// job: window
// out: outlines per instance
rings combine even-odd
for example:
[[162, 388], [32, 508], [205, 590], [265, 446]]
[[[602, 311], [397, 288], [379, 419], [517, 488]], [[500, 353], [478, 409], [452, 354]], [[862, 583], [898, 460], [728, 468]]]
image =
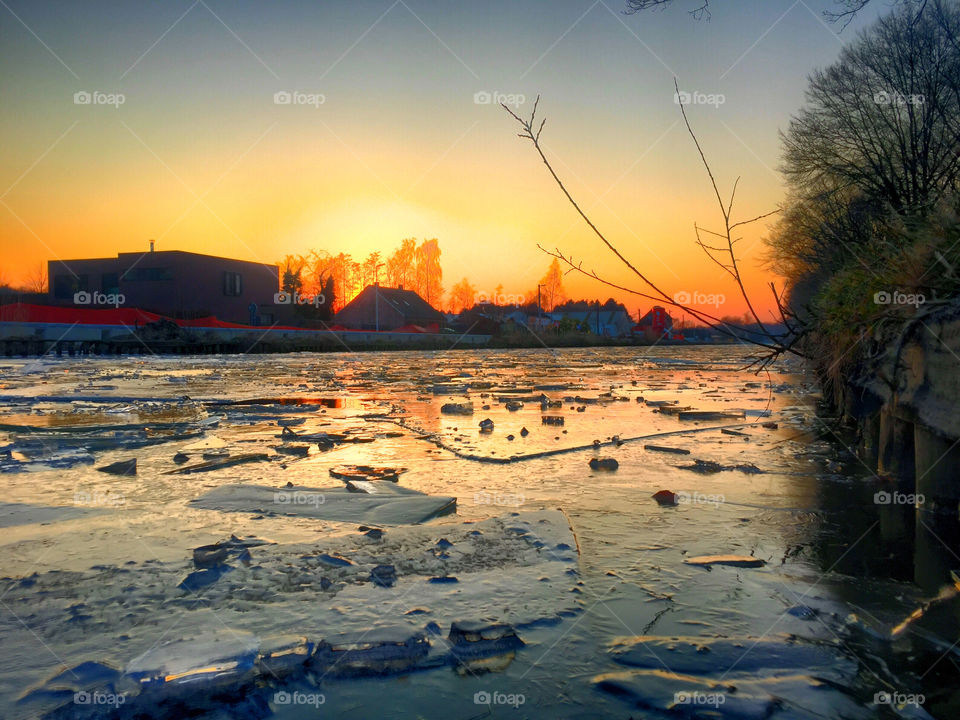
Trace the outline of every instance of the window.
[[60, 299], [72, 299], [75, 293], [82, 290], [88, 290], [88, 275], [82, 275], [74, 276], [72, 275], [58, 274], [54, 276], [53, 285], [54, 297]]
[[242, 276], [240, 273], [230, 272], [224, 272], [223, 276], [224, 280], [224, 295], [231, 296], [240, 296], [242, 293]]
[[101, 276], [101, 291], [106, 294], [114, 294], [119, 293], [119, 288], [118, 273], [103, 273]]

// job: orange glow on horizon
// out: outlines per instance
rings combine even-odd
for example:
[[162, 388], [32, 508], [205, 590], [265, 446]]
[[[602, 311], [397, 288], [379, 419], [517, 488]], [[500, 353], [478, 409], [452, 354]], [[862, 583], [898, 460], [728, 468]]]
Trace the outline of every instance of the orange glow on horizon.
[[[552, 259], [537, 247], [560, 251], [586, 270], [623, 287], [650, 292], [595, 236], [564, 197], [528, 142], [517, 137], [516, 121], [494, 103], [477, 103], [478, 90], [518, 93], [516, 112], [528, 115], [539, 92], [545, 152], [577, 202], [617, 248], [671, 297], [681, 292], [725, 302], [698, 306], [711, 314], [739, 316], [747, 310], [735, 284], [696, 247], [693, 223], [715, 230], [722, 220], [708, 179], [674, 102], [673, 76], [657, 63], [636, 63], [639, 36], [656, 45], [658, 56], [695, 89], [710, 90], [718, 82], [699, 57], [714, 52], [734, 62], [779, 14], [758, 3], [757, 18], [718, 21], [707, 33], [682, 12], [613, 18], [602, 8], [592, 11], [562, 43], [552, 44], [577, 16], [542, 17], [520, 3], [498, 3], [496, 12], [468, 7], [430, 14], [450, 46], [446, 50], [398, 6], [354, 48], [350, 45], [377, 17], [357, 4], [277, 8], [277, 28], [237, 9], [238, 32], [257, 58], [197, 8], [133, 67], [129, 67], [177, 17], [164, 6], [144, 6], [145, 28], [103, 43], [76, 44], [75, 27], [28, 13], [68, 65], [90, 69], [72, 76], [29, 33], [17, 31], [1, 53], [25, 67], [0, 115], [7, 151], [0, 161], [0, 283], [28, 285], [48, 260], [112, 256], [119, 252], [173, 249], [279, 264], [286, 255], [349, 253], [357, 263], [376, 250], [386, 258], [404, 238], [439, 238], [445, 292], [465, 278], [481, 294], [530, 295]], [[817, 21], [798, 11], [786, 17], [749, 57], [750, 61], [786, 41], [791, 53], [737, 66], [724, 88], [730, 100], [720, 107], [690, 107], [690, 117], [724, 196], [741, 176], [734, 213], [738, 220], [769, 212], [782, 198], [777, 130], [801, 102], [806, 70], [839, 51], [834, 37], [824, 37]], [[747, 228], [739, 247], [745, 284], [761, 315], [775, 308], [761, 259], [766, 224]], [[622, 301], [634, 317], [656, 303], [571, 271], [563, 279], [568, 298]], [[119, 107], [74, 104], [73, 94], [99, 81], [107, 90], [128, 67], [120, 88], [127, 100]], [[323, 92], [326, 101], [316, 106], [274, 103], [274, 94], [281, 89]], [[84, 32], [99, 33], [97, 12], [85, 9], [70, 15]], [[603, 57], [585, 57], [582, 48], [603, 46]], [[779, 85], [756, 98], [776, 71]]]

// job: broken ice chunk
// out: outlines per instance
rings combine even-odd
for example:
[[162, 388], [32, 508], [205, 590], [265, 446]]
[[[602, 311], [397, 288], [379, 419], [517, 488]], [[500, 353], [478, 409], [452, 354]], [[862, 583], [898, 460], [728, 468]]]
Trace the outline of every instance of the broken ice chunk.
[[513, 651], [524, 645], [523, 641], [517, 636], [514, 628], [510, 625], [503, 623], [494, 623], [470, 621], [457, 621], [452, 623], [448, 638], [451, 644], [451, 655], [458, 660], [465, 660], [481, 658]]
[[299, 670], [311, 658], [315, 645], [304, 637], [292, 635], [285, 635], [266, 638], [260, 645], [260, 651], [256, 662], [259, 673], [264, 676], [279, 678]]
[[210, 568], [221, 564], [225, 562], [228, 556], [228, 547], [219, 544], [207, 545], [196, 548], [193, 552], [193, 557], [194, 563], [197, 568]]
[[232, 566], [226, 565], [217, 565], [217, 566], [199, 570], [193, 572], [188, 575], [178, 584], [178, 588], [191, 593], [211, 585], [218, 581], [225, 574], [233, 570]]
[[614, 471], [618, 469], [619, 465], [618, 461], [613, 458], [593, 458], [589, 460], [589, 465], [592, 470]]
[[258, 650], [258, 639], [250, 633], [232, 630], [219, 634], [207, 633], [195, 637], [176, 640], [154, 647], [132, 660], [126, 667], [125, 675], [145, 688], [161, 686], [211, 686], [235, 683], [253, 677]]
[[765, 560], [751, 556], [725, 555], [709, 555], [693, 557], [683, 560], [685, 564], [710, 568], [711, 565], [724, 565], [736, 567], [744, 567], [748, 568], [761, 567], [765, 565]]
[[448, 403], [441, 406], [441, 413], [445, 414], [472, 415], [474, 411], [472, 403]]
[[318, 555], [317, 558], [320, 562], [332, 567], [344, 567], [353, 565], [352, 561], [339, 555], [323, 553], [325, 554]]
[[384, 627], [365, 631], [339, 634], [320, 642], [311, 662], [326, 675], [343, 677], [394, 673], [412, 669], [427, 656], [430, 650], [430, 644], [422, 631], [411, 634], [410, 627]]
[[381, 587], [392, 587], [396, 581], [396, 571], [393, 565], [378, 565], [371, 570], [370, 575], [371, 582]]
[[135, 458], [121, 461], [97, 468], [98, 471], [109, 474], [125, 476], [137, 474], [137, 460]]

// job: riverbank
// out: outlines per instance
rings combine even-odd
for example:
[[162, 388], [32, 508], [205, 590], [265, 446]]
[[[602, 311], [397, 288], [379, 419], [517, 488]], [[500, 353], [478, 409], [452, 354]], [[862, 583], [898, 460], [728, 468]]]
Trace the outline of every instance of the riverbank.
[[50, 323], [0, 322], [0, 357], [53, 355], [59, 357], [129, 355], [165, 355], [261, 354], [305, 352], [372, 352], [406, 350], [445, 350], [483, 347], [493, 349], [604, 347], [692, 346], [707, 343], [667, 340], [651, 341], [641, 337], [627, 338], [611, 338], [582, 333], [557, 334], [552, 332], [540, 333], [528, 330], [510, 335], [495, 336], [448, 331], [436, 332], [409, 332], [332, 329], [280, 329], [267, 327], [253, 329], [158, 326], [146, 326], [134, 329], [128, 326]]
[[914, 493], [920, 510], [957, 517], [960, 487], [957, 471], [960, 466], [960, 417], [955, 408], [960, 393], [960, 299], [922, 305], [906, 317], [899, 314], [882, 319], [874, 324], [844, 361], [834, 360], [829, 367], [820, 366], [827, 399], [839, 416], [840, 424], [855, 432], [858, 453], [865, 465], [880, 475], [895, 478], [897, 489]]

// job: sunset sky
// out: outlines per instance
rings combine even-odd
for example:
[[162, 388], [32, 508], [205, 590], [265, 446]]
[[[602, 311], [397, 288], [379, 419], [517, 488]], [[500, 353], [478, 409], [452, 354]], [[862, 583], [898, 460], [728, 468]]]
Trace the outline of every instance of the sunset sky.
[[[160, 250], [186, 250], [268, 262], [313, 249], [351, 253], [358, 260], [375, 249], [387, 254], [405, 237], [439, 238], [446, 290], [465, 275], [482, 291], [527, 292], [550, 264], [536, 243], [559, 248], [615, 282], [637, 285], [578, 218], [510, 117], [498, 105], [475, 103], [476, 92], [523, 95], [517, 112], [527, 115], [538, 92], [546, 124], [542, 139], [555, 168], [590, 215], [631, 260], [669, 291], [727, 295], [719, 314], [742, 314], [732, 286], [694, 245], [693, 222], [719, 230], [721, 220], [709, 183], [674, 101], [674, 75], [683, 91], [724, 95], [723, 105], [690, 105], [687, 109], [725, 195], [741, 175], [735, 214], [742, 219], [773, 210], [781, 197], [778, 132], [802, 102], [807, 73], [834, 60], [843, 42], [887, 7], [879, 1], [840, 34], [819, 15], [833, 0], [743, 0], [714, 3], [710, 22], [693, 20], [687, 13], [699, 0], [677, 0], [669, 10], [624, 16], [622, 0], [261, 2], [220, 0], [86, 3], [2, 0], [0, 11], [3, 152], [0, 158], [0, 281], [18, 284], [49, 259], [104, 256], [146, 249], [152, 237]], [[742, 242], [751, 287], [768, 308], [767, 274], [759, 269], [765, 224], [757, 226]], [[595, 281], [569, 275], [565, 284], [571, 297], [618, 297], [633, 311], [650, 303], [602, 287]], [[74, 103], [76, 92], [123, 93], [123, 105]], [[323, 104], [276, 104], [278, 91], [323, 96]]]

